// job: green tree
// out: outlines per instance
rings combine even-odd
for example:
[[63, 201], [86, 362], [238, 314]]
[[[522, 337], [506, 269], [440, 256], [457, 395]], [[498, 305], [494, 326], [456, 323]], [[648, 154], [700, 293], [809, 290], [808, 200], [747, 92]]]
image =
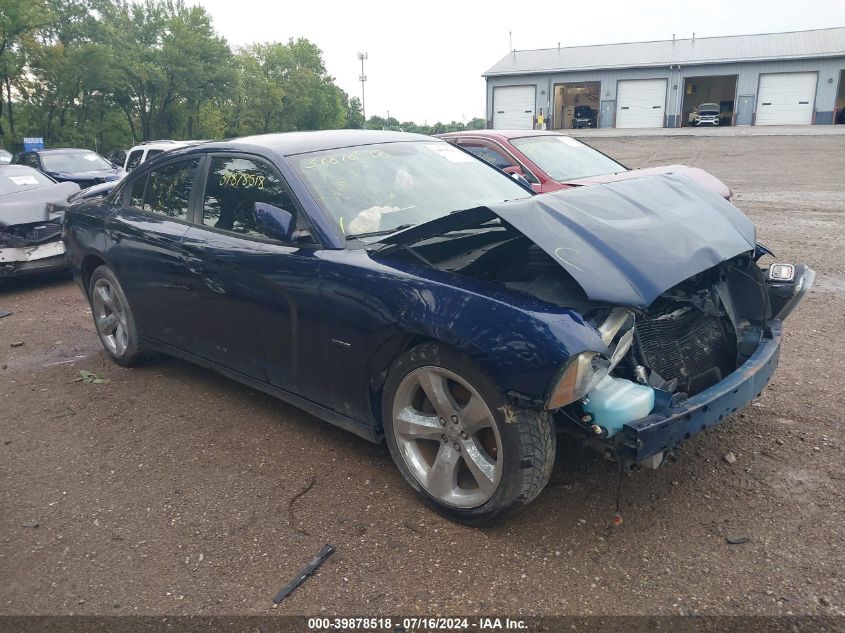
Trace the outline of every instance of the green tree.
[[365, 121], [362, 110], [362, 105], [361, 100], [356, 96], [349, 98], [346, 111], [346, 128], [359, 129], [365, 127]]
[[236, 86], [232, 103], [231, 130], [234, 135], [299, 130], [337, 128], [346, 125], [347, 96], [334, 83], [334, 79], [327, 74], [320, 49], [308, 40], [300, 38], [286, 43], [253, 44], [238, 51], [236, 58]]
[[[33, 41], [39, 29], [45, 27], [53, 18], [45, 0], [0, 0], [0, 83], [0, 139], [13, 140], [15, 136], [14, 114], [12, 96], [12, 87], [22, 77], [25, 66], [27, 45]], [[2, 120], [4, 105], [8, 122], [8, 139], [5, 133]]]
[[214, 32], [210, 17], [202, 7], [185, 5], [181, 0], [163, 2], [148, 0], [142, 4], [132, 4], [124, 0], [114, 6], [114, 11], [108, 16], [109, 40], [117, 69], [122, 78], [112, 86], [112, 99], [125, 113], [133, 137], [145, 140], [163, 137], [192, 137], [199, 112], [205, 102], [227, 88], [233, 78], [230, 50], [225, 40]]

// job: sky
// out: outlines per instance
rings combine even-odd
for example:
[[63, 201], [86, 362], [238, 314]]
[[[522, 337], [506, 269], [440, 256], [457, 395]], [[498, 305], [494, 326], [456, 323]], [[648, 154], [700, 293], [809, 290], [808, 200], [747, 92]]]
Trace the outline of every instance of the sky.
[[702, 3], [674, 0], [604, 0], [600, 2], [530, 2], [422, 0], [418, 2], [398, 1], [275, 0], [188, 0], [188, 4], [200, 4], [211, 14], [216, 30], [234, 46], [306, 37], [322, 49], [327, 70], [350, 96], [361, 96], [359, 52], [367, 52], [365, 106], [367, 117], [377, 114], [420, 124], [485, 117], [485, 84], [481, 75], [510, 51], [510, 33], [516, 50], [568, 46], [671, 39], [674, 33], [678, 38], [700, 37], [801, 30], [845, 26], [845, 3], [828, 0], [708, 0], [705, 11], [695, 9]]

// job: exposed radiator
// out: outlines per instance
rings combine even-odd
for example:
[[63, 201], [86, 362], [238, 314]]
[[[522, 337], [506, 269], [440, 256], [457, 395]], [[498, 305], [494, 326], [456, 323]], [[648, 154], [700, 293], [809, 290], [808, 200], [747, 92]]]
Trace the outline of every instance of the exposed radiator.
[[668, 381], [678, 379], [678, 390], [693, 395], [720, 381], [736, 368], [735, 337], [719, 317], [706, 315], [689, 306], [636, 323], [636, 336], [648, 366]]

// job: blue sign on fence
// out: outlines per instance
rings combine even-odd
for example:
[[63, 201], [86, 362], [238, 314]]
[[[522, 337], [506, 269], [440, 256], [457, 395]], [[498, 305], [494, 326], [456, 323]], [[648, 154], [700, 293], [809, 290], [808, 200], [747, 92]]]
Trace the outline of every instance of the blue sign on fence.
[[24, 151], [31, 151], [35, 150], [44, 149], [44, 143], [43, 138], [39, 137], [25, 137], [23, 140]]

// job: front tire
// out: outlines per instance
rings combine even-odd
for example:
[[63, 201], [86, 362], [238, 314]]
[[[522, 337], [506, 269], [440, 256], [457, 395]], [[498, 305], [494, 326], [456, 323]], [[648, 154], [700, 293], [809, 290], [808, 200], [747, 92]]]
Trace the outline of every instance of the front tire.
[[123, 290], [116, 276], [107, 266], [103, 265], [94, 270], [89, 283], [89, 297], [92, 314], [98, 335], [104, 348], [114, 362], [120, 365], [129, 367], [137, 364], [145, 355], [141, 345], [134, 318]]
[[545, 413], [509, 405], [490, 378], [465, 357], [441, 345], [430, 343], [415, 347], [401, 356], [390, 369], [383, 392], [382, 409], [385, 436], [392, 456], [401, 473], [425, 503], [450, 519], [473, 525], [487, 525], [534, 499], [548, 482], [555, 460], [555, 434], [550, 417]]

